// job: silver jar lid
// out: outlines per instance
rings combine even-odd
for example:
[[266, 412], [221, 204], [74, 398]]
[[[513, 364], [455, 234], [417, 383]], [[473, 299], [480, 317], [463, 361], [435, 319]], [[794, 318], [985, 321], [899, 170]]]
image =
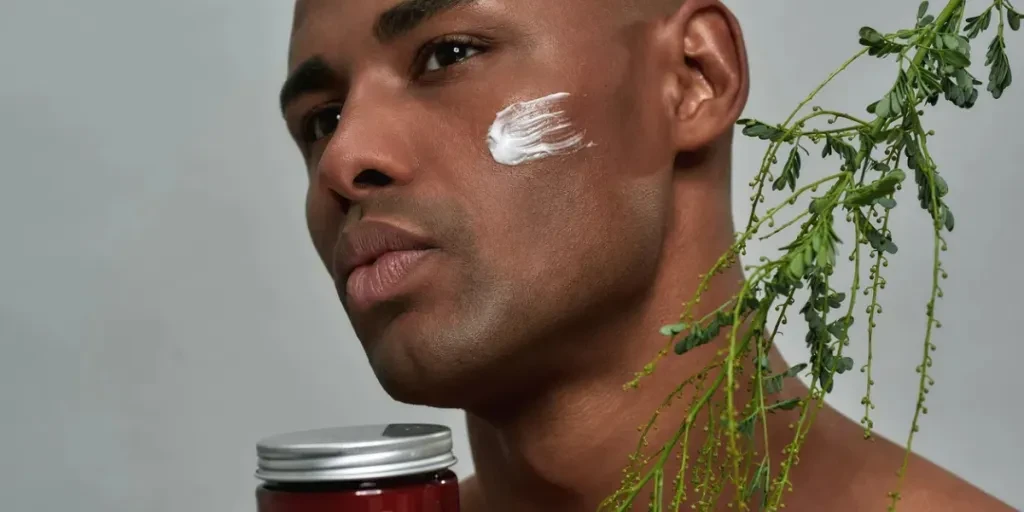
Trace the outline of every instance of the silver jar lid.
[[447, 469], [455, 464], [451, 431], [448, 427], [428, 424], [389, 424], [341, 427], [295, 432], [268, 437], [257, 443], [258, 466], [256, 477], [267, 482], [280, 483], [321, 482], [348, 482], [415, 475]]

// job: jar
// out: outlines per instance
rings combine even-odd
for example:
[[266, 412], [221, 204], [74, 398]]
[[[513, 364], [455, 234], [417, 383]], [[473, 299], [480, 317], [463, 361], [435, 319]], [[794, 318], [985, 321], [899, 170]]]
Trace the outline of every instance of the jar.
[[256, 477], [263, 481], [256, 492], [258, 512], [460, 512], [458, 476], [450, 469], [456, 462], [450, 429], [441, 425], [419, 424], [389, 424], [345, 427], [287, 433], [263, 439], [257, 444], [258, 466]]

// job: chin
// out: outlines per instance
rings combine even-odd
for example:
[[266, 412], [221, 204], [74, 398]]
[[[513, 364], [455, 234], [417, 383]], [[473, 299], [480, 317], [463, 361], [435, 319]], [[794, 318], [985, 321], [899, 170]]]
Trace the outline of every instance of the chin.
[[478, 378], [474, 378], [463, 371], [453, 374], [449, 368], [434, 368], [428, 375], [427, 369], [411, 369], [407, 365], [377, 360], [371, 363], [374, 372], [384, 391], [394, 400], [406, 404], [447, 409], [465, 409], [471, 407], [473, 403], [481, 398], [478, 391], [488, 387]]
[[363, 341], [370, 365], [384, 391], [395, 400], [407, 404], [449, 409], [469, 409], [498, 400], [503, 391], [520, 389], [524, 376], [522, 360], [529, 336], [523, 336], [523, 323], [508, 321], [519, 316], [510, 314], [502, 308], [508, 301], [488, 298], [473, 301], [407, 308]]
[[468, 406], [464, 397], [459, 395], [460, 386], [440, 385], [435, 381], [418, 381], [390, 378], [378, 374], [378, 379], [384, 390], [392, 399], [398, 402], [411, 405], [445, 409], [462, 409]]
[[503, 375], [501, 368], [509, 366], [507, 358], [486, 349], [473, 341], [463, 340], [428, 338], [387, 340], [400, 343], [382, 343], [375, 345], [369, 353], [369, 363], [381, 387], [392, 399], [406, 404], [446, 409], [473, 409], [496, 400], [509, 382], [507, 375]]
[[476, 351], [463, 343], [447, 339], [443, 340], [425, 333], [437, 330], [411, 329], [407, 321], [400, 329], [387, 329], [386, 334], [365, 344], [369, 364], [383, 390], [394, 400], [407, 404], [440, 408], [463, 408], [470, 398], [468, 390], [481, 387], [481, 373], [470, 367], [472, 363], [459, 356]]

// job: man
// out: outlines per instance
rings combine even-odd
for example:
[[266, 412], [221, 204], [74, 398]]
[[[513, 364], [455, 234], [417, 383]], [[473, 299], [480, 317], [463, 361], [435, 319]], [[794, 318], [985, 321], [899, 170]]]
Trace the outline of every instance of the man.
[[[466, 410], [476, 473], [462, 484], [465, 511], [591, 511], [617, 487], [640, 426], [677, 383], [709, 362], [722, 341], [664, 363], [639, 391], [623, 392], [622, 385], [666, 343], [656, 328], [675, 319], [699, 279], [732, 242], [730, 163], [732, 127], [745, 105], [749, 88], [746, 55], [740, 27], [719, 0], [300, 0], [296, 5], [287, 81], [280, 100], [289, 129], [302, 151], [309, 173], [307, 216], [313, 242], [332, 277], [377, 378], [392, 397], [403, 402]], [[864, 442], [860, 426], [827, 407], [820, 414], [791, 476], [796, 490], [786, 499], [789, 510], [861, 511], [883, 509], [902, 460], [902, 447], [882, 440]], [[921, 458], [913, 459], [900, 510], [1006, 510], [998, 501]], [[717, 304], [734, 293], [743, 274], [735, 267], [715, 280], [703, 303]], [[774, 448], [789, 441], [791, 416], [780, 414], [769, 427]], [[664, 412], [660, 425], [678, 425], [685, 410], [680, 406]], [[664, 427], [650, 437], [652, 447], [667, 441], [672, 429]], [[774, 366], [786, 367], [773, 353]]]

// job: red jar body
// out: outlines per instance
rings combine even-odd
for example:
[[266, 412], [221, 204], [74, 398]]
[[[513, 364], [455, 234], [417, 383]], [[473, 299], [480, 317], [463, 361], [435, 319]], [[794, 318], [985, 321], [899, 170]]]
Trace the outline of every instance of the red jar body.
[[257, 489], [258, 512], [460, 512], [458, 478], [450, 469], [425, 475], [358, 482], [300, 484], [264, 484]]
[[450, 428], [442, 425], [422, 424], [385, 424], [335, 427], [279, 434], [257, 442], [257, 478], [263, 481], [256, 491], [257, 512], [460, 512], [458, 478], [451, 468], [456, 464]]

